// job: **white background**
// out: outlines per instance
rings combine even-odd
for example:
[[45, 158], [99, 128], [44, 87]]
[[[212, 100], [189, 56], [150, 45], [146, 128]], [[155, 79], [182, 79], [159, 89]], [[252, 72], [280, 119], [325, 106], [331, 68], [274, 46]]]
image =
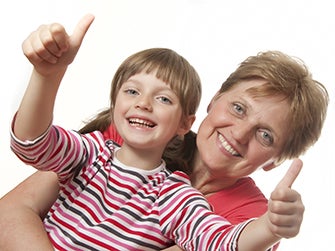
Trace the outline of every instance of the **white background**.
[[[325, 84], [330, 94], [330, 105], [326, 122], [321, 138], [313, 148], [303, 157], [304, 167], [294, 186], [302, 195], [306, 209], [300, 234], [295, 238], [282, 241], [281, 250], [331, 250], [334, 224], [335, 182], [334, 169], [331, 156], [334, 152], [331, 145], [335, 139], [331, 124], [334, 129], [334, 93], [335, 19], [332, 1], [284, 0], [280, 1], [260, 0], [249, 1], [197, 0], [62, 0], [55, 1], [45, 0], [34, 0], [26, 1], [13, 0], [0, 2], [1, 83], [0, 100], [1, 104], [0, 123], [0, 155], [1, 159], [0, 172], [0, 197], [34, 171], [31, 167], [25, 166], [9, 151], [9, 129], [11, 118], [17, 107], [24, 91], [31, 71], [31, 66], [21, 51], [21, 42], [42, 23], [61, 22], [71, 34], [75, 25], [84, 14], [91, 13], [97, 17], [87, 34], [77, 57], [69, 69], [61, 87], [56, 103], [55, 122], [69, 128], [79, 129], [81, 121], [96, 113], [98, 109], [108, 106], [110, 82], [116, 69], [125, 58], [134, 52], [151, 47], [168, 47], [175, 50], [189, 60], [198, 71], [203, 83], [203, 98], [194, 127], [196, 131], [200, 121], [204, 118], [207, 104], [220, 85], [245, 57], [270, 49], [278, 50], [303, 59], [313, 73], [314, 78]], [[254, 177], [263, 191], [268, 196], [286, 170], [289, 163], [269, 172], [257, 171]]]

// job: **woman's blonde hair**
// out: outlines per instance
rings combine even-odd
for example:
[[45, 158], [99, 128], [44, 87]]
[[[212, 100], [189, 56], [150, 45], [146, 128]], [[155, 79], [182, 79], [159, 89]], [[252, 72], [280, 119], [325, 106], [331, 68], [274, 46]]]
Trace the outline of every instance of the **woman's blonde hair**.
[[[288, 111], [290, 123], [283, 148], [277, 160], [276, 165], [287, 159], [298, 157], [317, 141], [320, 135], [326, 116], [329, 99], [328, 93], [325, 87], [320, 83], [312, 78], [312, 76], [304, 62], [297, 58], [291, 57], [279, 51], [269, 51], [265, 52], [261, 52], [255, 56], [249, 57], [241, 63], [237, 69], [228, 77], [212, 100], [212, 102], [219, 98], [222, 93], [226, 92], [241, 83], [246, 85], [249, 80], [253, 80], [257, 79], [266, 80], [266, 84], [248, 90], [254, 97], [275, 96], [281, 96], [287, 100], [290, 105], [290, 110]], [[180, 151], [187, 164], [184, 168], [185, 172], [192, 173], [194, 156], [196, 149], [196, 134], [191, 131], [185, 135], [184, 147]]]
[[326, 116], [329, 97], [326, 88], [320, 83], [312, 78], [312, 76], [307, 67], [302, 60], [287, 55], [278, 51], [261, 52], [255, 56], [249, 57], [241, 63], [237, 69], [230, 75], [220, 88], [219, 93], [226, 92], [234, 86], [247, 80], [258, 79], [266, 80], [266, 84], [262, 86], [249, 89], [249, 92], [256, 97], [265, 96], [282, 96], [286, 99], [290, 106], [290, 110], [288, 112], [290, 121], [289, 128], [281, 154], [278, 160], [279, 162], [297, 157], [302, 154], [317, 141], [320, 135]]

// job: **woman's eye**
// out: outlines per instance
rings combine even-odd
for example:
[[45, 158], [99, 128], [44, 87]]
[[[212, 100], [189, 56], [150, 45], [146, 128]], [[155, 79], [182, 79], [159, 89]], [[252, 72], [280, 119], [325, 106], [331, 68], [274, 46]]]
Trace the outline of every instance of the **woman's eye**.
[[271, 134], [272, 133], [268, 133], [270, 132], [264, 130], [260, 130], [259, 132], [260, 136], [261, 139], [264, 144], [268, 146], [272, 145], [274, 140]]
[[242, 106], [236, 103], [234, 103], [233, 106], [234, 110], [239, 114], [240, 114], [240, 115], [244, 113], [244, 110]]
[[172, 104], [172, 101], [168, 98], [164, 96], [161, 96], [157, 98], [163, 103], [170, 104]]

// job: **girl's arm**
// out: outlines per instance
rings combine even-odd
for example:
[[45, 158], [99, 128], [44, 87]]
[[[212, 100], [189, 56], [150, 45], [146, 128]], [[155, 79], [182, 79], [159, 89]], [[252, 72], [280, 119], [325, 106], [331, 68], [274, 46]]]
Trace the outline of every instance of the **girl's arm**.
[[43, 172], [37, 171], [0, 199], [0, 230], [0, 250], [11, 250], [9, 251], [22, 250], [41, 251], [54, 250], [45, 231], [41, 218], [44, 218], [46, 214], [57, 197], [59, 188], [56, 174], [49, 172]]
[[303, 219], [304, 207], [299, 193], [292, 189], [291, 186], [298, 175], [303, 165], [301, 160], [297, 159], [293, 161], [293, 162], [288, 171], [272, 193], [268, 205], [268, 212], [266, 213], [258, 219], [251, 222], [244, 228], [240, 235], [238, 243], [238, 251], [256, 251], [265, 250], [277, 242], [282, 238], [290, 238], [295, 236], [299, 233], [301, 224]]
[[42, 25], [25, 40], [22, 45], [23, 52], [34, 67], [29, 83], [18, 110], [13, 126], [13, 130], [17, 138], [21, 140], [31, 140], [36, 138], [43, 134], [51, 123], [53, 114], [54, 104], [59, 86], [68, 66], [73, 60], [90, 25], [93, 21], [94, 17], [91, 15], [87, 15], [79, 22], [72, 35], [68, 36], [63, 26], [55, 23], [50, 25]]
[[182, 251], [184, 250], [179, 247], [180, 246], [175, 245], [173, 246], [172, 246], [168, 248], [161, 250], [164, 251]]

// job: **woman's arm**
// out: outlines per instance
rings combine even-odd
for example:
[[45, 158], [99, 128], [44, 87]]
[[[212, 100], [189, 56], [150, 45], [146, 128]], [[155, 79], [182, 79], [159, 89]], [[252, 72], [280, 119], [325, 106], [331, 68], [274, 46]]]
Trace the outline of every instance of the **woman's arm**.
[[59, 189], [57, 175], [51, 172], [43, 172], [37, 171], [0, 199], [0, 250], [6, 250], [10, 251], [21, 250], [41, 251], [54, 250], [45, 231], [41, 218], [44, 218], [46, 214], [57, 197]]

